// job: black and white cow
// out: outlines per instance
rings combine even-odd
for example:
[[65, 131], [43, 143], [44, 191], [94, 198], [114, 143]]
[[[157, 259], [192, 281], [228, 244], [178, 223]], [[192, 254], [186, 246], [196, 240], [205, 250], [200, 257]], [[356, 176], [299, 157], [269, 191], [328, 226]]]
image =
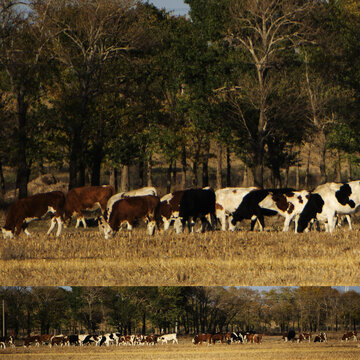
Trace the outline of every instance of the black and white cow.
[[325, 229], [329, 232], [333, 232], [336, 225], [337, 216], [346, 215], [350, 215], [356, 212], [360, 204], [360, 181], [356, 180], [348, 183], [327, 183], [320, 185], [310, 194], [309, 199], [299, 218], [298, 227], [298, 232], [303, 232], [312, 220], [317, 220], [325, 223]]
[[232, 215], [236, 210], [242, 201], [245, 196], [249, 193], [254, 190], [259, 190], [259, 187], [248, 187], [244, 188], [238, 187], [227, 187], [215, 191], [216, 199], [216, 216], [219, 220], [223, 231], [226, 231], [227, 227], [230, 231], [234, 231], [235, 229], [231, 222], [232, 218]]
[[180, 203], [180, 207], [179, 216], [181, 220], [182, 225], [183, 229], [187, 223], [188, 224], [189, 232], [193, 232], [195, 223], [198, 218], [202, 221], [202, 227], [201, 231], [204, 232], [208, 222], [205, 215], [210, 215], [213, 224], [215, 220], [215, 205], [216, 199], [214, 190], [210, 188], [205, 188], [203, 189], [191, 189], [185, 190], [181, 199]]
[[294, 190], [290, 188], [286, 188], [284, 189], [265, 189], [252, 191], [244, 197], [241, 203], [233, 214], [232, 225], [235, 226], [237, 222], [246, 219], [251, 219], [251, 232], [254, 228], [256, 221], [258, 221], [260, 225], [260, 230], [263, 231], [265, 226], [264, 221], [264, 216], [273, 216], [277, 214], [286, 215], [284, 214], [292, 215], [290, 218], [289, 223], [294, 215], [288, 214], [287, 210], [291, 208], [291, 205], [286, 205], [282, 211], [277, 204], [281, 199], [287, 201], [283, 195], [288, 194], [293, 194]]

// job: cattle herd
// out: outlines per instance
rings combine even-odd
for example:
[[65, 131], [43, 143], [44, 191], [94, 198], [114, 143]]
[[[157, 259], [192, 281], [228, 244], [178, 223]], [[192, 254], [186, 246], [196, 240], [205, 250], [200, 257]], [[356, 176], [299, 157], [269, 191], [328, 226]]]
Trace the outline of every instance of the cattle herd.
[[350, 229], [352, 229], [351, 217], [357, 210], [360, 204], [360, 180], [344, 183], [326, 183], [318, 186], [312, 191], [303, 190], [299, 191], [290, 188], [280, 189], [262, 189], [255, 187], [242, 188], [236, 187], [219, 189], [215, 191], [211, 188], [179, 190], [160, 197], [153, 186], [116, 194], [112, 186], [87, 186], [71, 189], [66, 195], [59, 191], [38, 194], [18, 200], [10, 206], [2, 232], [4, 238], [17, 236], [22, 230], [28, 235], [27, 225], [33, 220], [43, 218], [50, 213], [51, 221], [47, 234], [51, 233], [57, 224], [56, 236], [60, 236], [64, 225], [67, 226], [72, 218], [76, 217], [76, 228], [82, 224], [86, 229], [85, 212], [100, 209], [101, 215], [98, 219], [99, 229], [106, 239], [112, 236], [125, 224], [130, 231], [139, 220], [145, 220], [148, 232], [152, 236], [157, 228], [163, 227], [166, 232], [173, 224], [176, 233], [182, 233], [187, 226], [192, 233], [197, 219], [201, 219], [201, 232], [214, 228], [219, 221], [222, 231], [235, 230], [238, 222], [244, 219], [251, 220], [251, 231], [258, 222], [261, 232], [265, 226], [264, 217], [278, 214], [284, 217], [283, 231], [288, 231], [292, 220], [295, 224], [295, 233], [308, 231], [314, 223], [324, 223], [326, 232], [333, 232], [337, 224], [340, 225], [342, 217], [346, 217]]
[[[162, 344], [162, 345], [170, 343], [175, 344], [179, 343], [178, 338], [176, 333], [157, 335], [123, 335], [115, 332], [102, 335], [83, 334], [79, 335], [75, 334], [71, 335], [50, 335], [46, 334], [29, 336], [24, 339], [22, 346], [26, 347], [33, 346], [38, 347], [41, 345], [48, 345], [49, 347], [58, 346], [83, 346], [87, 345], [102, 346], [108, 346], [112, 345], [119, 346], [153, 345]], [[215, 345], [216, 343], [229, 344], [262, 344], [264, 335], [259, 333], [239, 331], [240, 332], [214, 333], [200, 333], [194, 336], [191, 342], [195, 345], [200, 345], [203, 343], [210, 345]], [[284, 342], [293, 342], [297, 343], [304, 342], [327, 342], [328, 338], [326, 332], [320, 332], [316, 334], [301, 332], [297, 335], [294, 330], [290, 330], [283, 334], [281, 340]], [[0, 348], [4, 349], [8, 346], [15, 347], [15, 341], [13, 336], [0, 337]], [[348, 331], [342, 336], [341, 341], [347, 342], [351, 340], [357, 341], [357, 331]], [[17, 340], [17, 345], [21, 342]]]

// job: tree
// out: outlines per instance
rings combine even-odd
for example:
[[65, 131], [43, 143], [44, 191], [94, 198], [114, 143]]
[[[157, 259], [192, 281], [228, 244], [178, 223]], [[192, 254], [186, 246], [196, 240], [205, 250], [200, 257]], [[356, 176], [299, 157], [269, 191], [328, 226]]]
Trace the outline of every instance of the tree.
[[[236, 84], [239, 98], [243, 99], [243, 104], [238, 110], [239, 121], [245, 132], [250, 142], [249, 150], [251, 157], [249, 164], [253, 174], [255, 185], [263, 186], [263, 172], [265, 148], [266, 142], [272, 128], [270, 113], [272, 107], [271, 100], [275, 85], [273, 73], [275, 72], [279, 58], [285, 49], [294, 48], [304, 41], [306, 33], [301, 19], [312, 6], [311, 2], [300, 3], [289, 0], [279, 1], [275, 0], [255, 1], [248, 1], [235, 1], [231, 3], [230, 8], [231, 19], [228, 36], [233, 46], [241, 49], [243, 60], [247, 65], [246, 72], [242, 74], [243, 78]], [[245, 109], [249, 113], [244, 117]]]

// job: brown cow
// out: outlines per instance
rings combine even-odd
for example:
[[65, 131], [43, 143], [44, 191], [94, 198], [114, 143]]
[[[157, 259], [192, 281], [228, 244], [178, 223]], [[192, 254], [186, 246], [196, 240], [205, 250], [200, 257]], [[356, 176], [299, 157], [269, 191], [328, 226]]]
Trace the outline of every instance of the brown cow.
[[60, 236], [62, 229], [62, 217], [64, 209], [65, 199], [65, 195], [60, 191], [52, 191], [54, 192], [42, 193], [20, 199], [11, 205], [6, 218], [6, 222], [2, 230], [4, 238], [13, 238], [15, 234], [17, 237], [23, 228], [26, 235], [31, 235], [26, 228], [31, 221], [45, 217], [49, 213], [53, 214], [50, 227], [47, 233], [48, 235], [52, 232], [57, 222], [58, 226], [56, 236]]
[[99, 208], [100, 208], [103, 214], [105, 212], [107, 203], [109, 199], [115, 192], [113, 187], [109, 185], [102, 186], [86, 186], [82, 187], [74, 188], [69, 191], [66, 196], [65, 207], [65, 222], [69, 223], [72, 217], [76, 216], [77, 220], [75, 228], [78, 228], [81, 222], [86, 229], [86, 224], [84, 215], [82, 210], [87, 210], [94, 211]]
[[66, 344], [65, 343], [67, 339], [64, 335], [56, 335], [58, 336], [53, 336], [51, 339], [50, 346], [58, 345], [62, 346]]
[[36, 336], [29, 336], [25, 339], [24, 346], [24, 347], [28, 347], [29, 346], [33, 343], [36, 345], [34, 346], [40, 346], [40, 336], [38, 335], [34, 335]]
[[299, 337], [297, 341], [299, 342], [307, 340], [310, 342], [312, 337], [311, 333], [303, 333], [305, 332], [301, 333], [300, 332]]
[[39, 340], [40, 344], [51, 344], [51, 338], [54, 336], [47, 334], [41, 334]]
[[148, 231], [150, 235], [154, 234], [156, 222], [155, 217], [155, 213], [160, 201], [158, 197], [149, 195], [150, 196], [141, 196], [125, 198], [114, 203], [112, 209], [110, 216], [107, 222], [102, 218], [100, 221], [100, 227], [104, 233], [106, 239], [115, 234], [120, 228], [123, 223], [128, 223], [128, 230], [132, 230], [135, 220], [144, 219], [147, 223]]
[[177, 233], [180, 233], [182, 229], [182, 226], [180, 218], [179, 219], [180, 203], [184, 192], [183, 190], [177, 191], [165, 195], [160, 199], [160, 203], [158, 208], [157, 215], [158, 219], [163, 221], [164, 226], [164, 230], [167, 231], [170, 227], [172, 221], [175, 221], [174, 226]]
[[211, 342], [211, 334], [197, 334], [192, 341], [195, 344], [193, 345], [202, 344], [202, 342], [207, 342], [210, 346]]
[[352, 340], [357, 341], [357, 333], [356, 331], [353, 331], [345, 333], [342, 337], [342, 341], [349, 341], [350, 339], [354, 339]]
[[221, 341], [219, 342], [224, 343], [225, 341], [225, 335], [220, 333], [216, 333], [218, 334], [213, 334], [211, 337], [211, 341], [215, 346], [216, 341]]
[[246, 334], [245, 338], [246, 340], [246, 342], [255, 343], [259, 343], [259, 345], [262, 341], [262, 336], [264, 335], [260, 334]]

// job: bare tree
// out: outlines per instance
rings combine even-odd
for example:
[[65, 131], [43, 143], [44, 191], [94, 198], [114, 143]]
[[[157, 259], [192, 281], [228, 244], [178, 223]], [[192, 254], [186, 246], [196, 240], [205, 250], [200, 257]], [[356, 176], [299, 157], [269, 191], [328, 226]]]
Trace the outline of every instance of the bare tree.
[[242, 107], [238, 109], [238, 114], [244, 130], [250, 139], [252, 156], [251, 168], [254, 177], [255, 185], [263, 186], [263, 164], [266, 140], [271, 130], [271, 118], [269, 114], [271, 107], [270, 97], [275, 87], [271, 73], [277, 63], [277, 59], [284, 50], [296, 46], [306, 38], [306, 32], [302, 24], [302, 17], [312, 6], [311, 2], [300, 2], [289, 0], [244, 0], [236, 0], [231, 3], [231, 24], [229, 30], [229, 34], [232, 44], [242, 49], [248, 61], [255, 71], [248, 79], [243, 78], [236, 87], [238, 95], [247, 102], [249, 106], [257, 111], [258, 117], [256, 126], [250, 124], [251, 120], [245, 117]]

